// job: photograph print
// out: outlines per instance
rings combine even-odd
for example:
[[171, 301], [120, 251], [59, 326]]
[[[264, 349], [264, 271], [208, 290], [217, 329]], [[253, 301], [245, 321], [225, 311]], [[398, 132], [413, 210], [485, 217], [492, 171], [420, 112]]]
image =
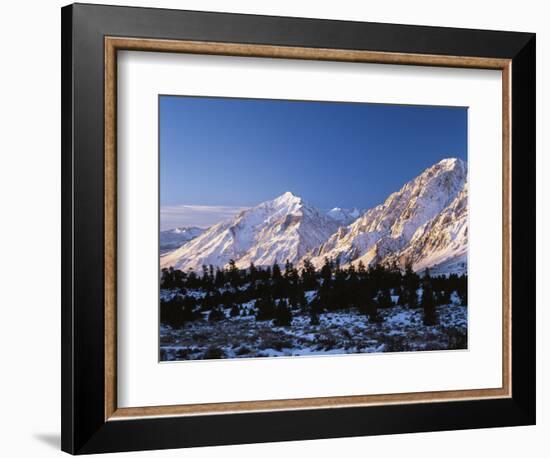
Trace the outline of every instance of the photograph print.
[[338, 355], [372, 353], [464, 350], [468, 348], [468, 222], [467, 107], [456, 107], [159, 95], [160, 234], [159, 359], [163, 361]]

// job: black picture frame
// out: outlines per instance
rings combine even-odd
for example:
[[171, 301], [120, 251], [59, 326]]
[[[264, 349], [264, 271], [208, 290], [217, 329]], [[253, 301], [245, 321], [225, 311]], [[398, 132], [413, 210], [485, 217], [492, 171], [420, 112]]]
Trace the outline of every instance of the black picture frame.
[[[535, 34], [525, 33], [339, 21], [80, 4], [62, 7], [62, 412], [62, 450], [77, 454], [357, 436], [535, 424], [535, 134]], [[439, 55], [511, 59], [512, 155], [512, 243], [512, 398], [319, 409], [153, 418], [105, 421], [104, 228], [104, 36], [204, 41]]]

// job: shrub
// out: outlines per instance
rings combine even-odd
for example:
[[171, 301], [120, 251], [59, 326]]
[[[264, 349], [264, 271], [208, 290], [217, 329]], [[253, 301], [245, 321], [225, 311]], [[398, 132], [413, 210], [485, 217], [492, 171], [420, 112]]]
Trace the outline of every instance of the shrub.
[[315, 326], [319, 325], [320, 323], [318, 315], [313, 310], [310, 314], [310, 325]]
[[402, 336], [386, 336], [384, 343], [384, 352], [397, 352], [410, 351], [410, 346], [406, 338]]
[[447, 334], [448, 340], [448, 349], [451, 350], [467, 349], [467, 334], [466, 330], [459, 329], [455, 328], [447, 328], [443, 331]]
[[208, 319], [210, 322], [219, 321], [225, 319], [225, 315], [223, 311], [218, 307], [215, 307], [210, 311]]
[[184, 326], [186, 322], [193, 321], [201, 318], [201, 314], [199, 310], [196, 310], [196, 303], [191, 297], [184, 297], [177, 295], [167, 301], [161, 301], [160, 306], [160, 317], [161, 323], [166, 324], [174, 328], [180, 328]]
[[231, 317], [235, 317], [240, 315], [240, 310], [236, 304], [233, 304], [230, 311], [230, 315]]
[[320, 350], [324, 350], [326, 351], [334, 349], [336, 347], [337, 343], [334, 337], [332, 336], [325, 335], [318, 337], [316, 340], [317, 344], [317, 348]]
[[211, 346], [204, 352], [202, 360], [203, 359], [221, 359], [226, 357], [225, 353], [221, 348], [217, 347]]
[[275, 350], [280, 351], [284, 348], [292, 348], [293, 344], [292, 340], [288, 338], [284, 335], [269, 334], [264, 336], [259, 346], [260, 349], [268, 349], [270, 348]]
[[245, 355], [250, 353], [251, 351], [248, 347], [243, 345], [244, 346], [239, 347], [236, 351], [236, 355], [240, 356]]
[[393, 306], [394, 305], [391, 297], [390, 291], [388, 289], [384, 289], [379, 292], [377, 298], [377, 302], [379, 307], [384, 308], [388, 308]]

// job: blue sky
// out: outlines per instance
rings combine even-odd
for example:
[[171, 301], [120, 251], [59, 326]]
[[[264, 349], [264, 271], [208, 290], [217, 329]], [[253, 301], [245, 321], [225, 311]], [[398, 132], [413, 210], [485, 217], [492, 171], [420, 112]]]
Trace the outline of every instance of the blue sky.
[[390, 194], [431, 165], [446, 157], [467, 158], [467, 109], [463, 107], [446, 107], [240, 99], [197, 97], [160, 96], [160, 201], [162, 209], [193, 208], [249, 207], [289, 191], [322, 209], [329, 209], [336, 206], [366, 208], [379, 204]]

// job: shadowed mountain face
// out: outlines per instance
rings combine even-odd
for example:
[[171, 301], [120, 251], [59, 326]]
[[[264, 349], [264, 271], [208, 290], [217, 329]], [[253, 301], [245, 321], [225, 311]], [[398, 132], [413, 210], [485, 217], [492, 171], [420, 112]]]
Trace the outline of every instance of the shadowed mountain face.
[[390, 195], [385, 202], [359, 215], [357, 211], [336, 209], [324, 214], [290, 192], [240, 213], [232, 219], [216, 224], [197, 237], [161, 258], [161, 267], [172, 267], [183, 270], [191, 268], [198, 270], [204, 265], [224, 266], [233, 258], [238, 267], [245, 268], [252, 262], [260, 267], [289, 261], [300, 265], [306, 257], [319, 269], [326, 258], [338, 259], [343, 266], [362, 262], [366, 266], [378, 263], [412, 264], [413, 269], [418, 271], [430, 268], [439, 273], [465, 272], [467, 268], [467, 166], [462, 160], [454, 158], [440, 161], [406, 184], [398, 191]]
[[159, 243], [159, 248], [161, 256], [173, 250], [178, 248], [189, 241], [195, 238], [204, 232], [205, 230], [198, 227], [179, 227], [177, 228], [160, 232]]

